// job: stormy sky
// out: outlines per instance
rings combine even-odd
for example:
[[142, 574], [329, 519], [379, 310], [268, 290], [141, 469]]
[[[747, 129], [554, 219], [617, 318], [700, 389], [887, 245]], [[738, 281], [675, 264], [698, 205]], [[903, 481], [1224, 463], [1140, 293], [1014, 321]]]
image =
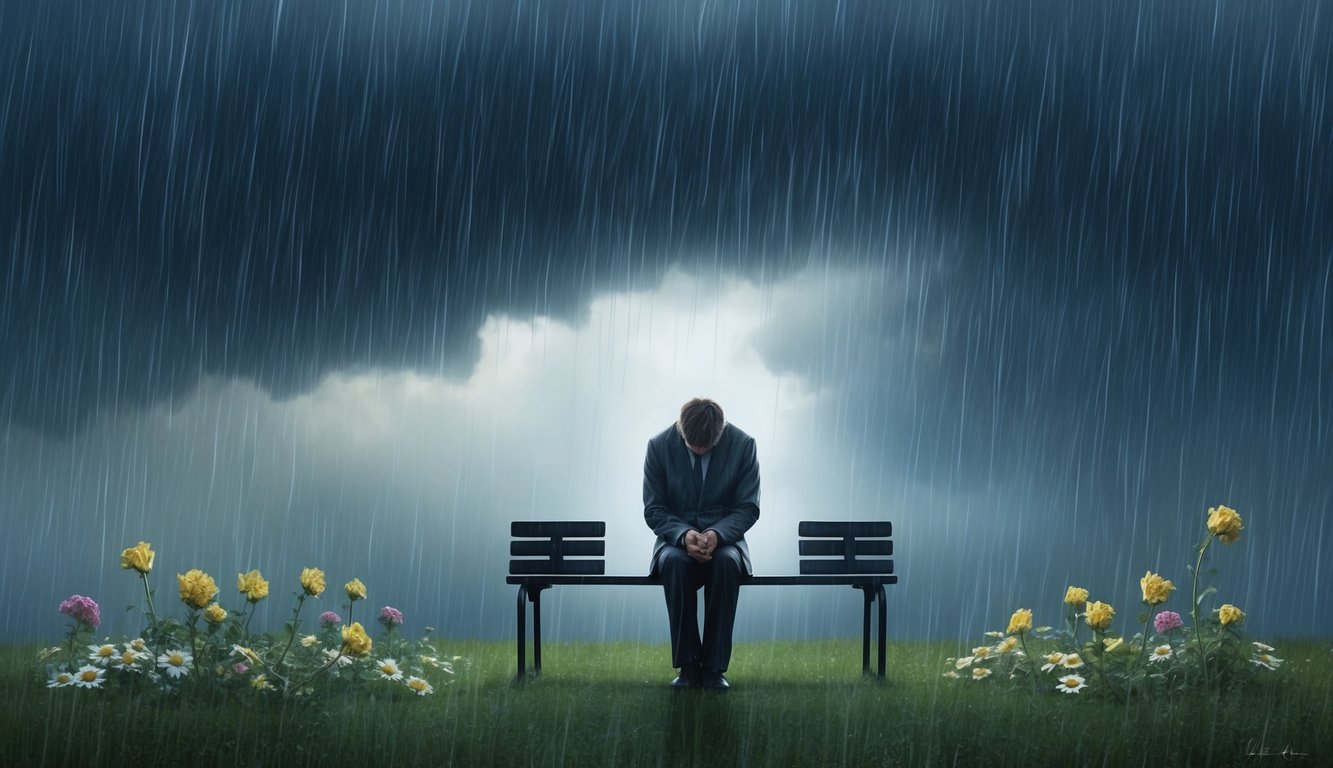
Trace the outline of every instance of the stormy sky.
[[[1183, 588], [1167, 607], [1188, 611], [1186, 564], [1210, 506], [1229, 504], [1246, 519], [1240, 542], [1213, 550], [1220, 600], [1242, 606], [1255, 637], [1331, 634], [1326, 571], [1333, 486], [1333, 176], [1329, 8], [1310, 2], [631, 1], [135, 2], [0, 4], [0, 543], [0, 641], [54, 640], [63, 629], [55, 604], [73, 592], [100, 600], [110, 635], [134, 631], [138, 582], [117, 565], [120, 548], [152, 541], [160, 606], [173, 604], [175, 574], [196, 566], [218, 576], [224, 605], [239, 607], [234, 574], [257, 567], [275, 584], [256, 621], [274, 629], [285, 619], [301, 567], [322, 566], [334, 585], [361, 577], [373, 609], [388, 603], [447, 637], [508, 637], [515, 594], [505, 583], [510, 520], [607, 519], [609, 573], [644, 573], [652, 543], [640, 502], [644, 446], [693, 395], [713, 396], [758, 443], [762, 516], [748, 538], [758, 574], [796, 573], [796, 522], [806, 519], [892, 519], [900, 583], [889, 591], [891, 636], [973, 640], [1023, 606], [1056, 625], [1068, 583], [1118, 607], [1117, 630], [1133, 634], [1142, 573], [1157, 570]], [[667, 639], [663, 598], [655, 589], [561, 589], [548, 599], [547, 631], [562, 639]], [[740, 639], [859, 633], [859, 595], [852, 591], [755, 588], [741, 593]]]

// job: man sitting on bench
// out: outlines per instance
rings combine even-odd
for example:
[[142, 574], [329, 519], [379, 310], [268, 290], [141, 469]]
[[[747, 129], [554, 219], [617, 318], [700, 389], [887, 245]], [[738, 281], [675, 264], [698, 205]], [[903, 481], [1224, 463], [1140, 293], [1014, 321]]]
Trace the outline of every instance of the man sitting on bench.
[[[759, 519], [759, 475], [754, 438], [725, 421], [721, 407], [712, 400], [696, 398], [683, 405], [677, 423], [649, 440], [644, 469], [644, 518], [657, 537], [649, 572], [663, 579], [670, 626], [673, 666], [681, 669], [671, 686], [724, 690], [730, 687], [724, 675], [730, 660], [733, 629], [741, 577], [753, 573], [744, 534]], [[705, 588], [704, 630], [701, 641], [697, 618], [697, 589]]]

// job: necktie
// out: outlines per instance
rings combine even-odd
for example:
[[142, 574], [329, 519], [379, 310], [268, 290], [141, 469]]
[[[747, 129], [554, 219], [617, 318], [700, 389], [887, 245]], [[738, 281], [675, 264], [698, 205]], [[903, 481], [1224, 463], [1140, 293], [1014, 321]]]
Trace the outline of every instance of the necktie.
[[695, 454], [694, 457], [694, 474], [699, 488], [702, 489], [704, 481], [703, 459], [703, 455]]

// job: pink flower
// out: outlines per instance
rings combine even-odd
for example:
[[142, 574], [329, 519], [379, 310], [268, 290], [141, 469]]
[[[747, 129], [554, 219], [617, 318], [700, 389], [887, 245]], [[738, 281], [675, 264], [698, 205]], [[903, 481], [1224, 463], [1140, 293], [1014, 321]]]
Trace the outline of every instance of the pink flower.
[[380, 611], [378, 620], [387, 628], [400, 625], [404, 622], [403, 614], [399, 610], [389, 606], [385, 606]]
[[95, 629], [100, 623], [100, 609], [97, 603], [91, 598], [75, 594], [60, 603], [59, 612], [70, 616], [80, 623]]
[[243, 663], [237, 663], [232, 666], [233, 671], [237, 674], [241, 675], [245, 674], [249, 669], [247, 665]]
[[1158, 634], [1164, 634], [1168, 631], [1181, 627], [1183, 623], [1181, 617], [1178, 613], [1171, 611], [1162, 611], [1155, 616], [1154, 627]]
[[325, 611], [320, 615], [319, 620], [321, 624], [336, 625], [340, 624], [342, 621], [341, 617], [333, 611]]

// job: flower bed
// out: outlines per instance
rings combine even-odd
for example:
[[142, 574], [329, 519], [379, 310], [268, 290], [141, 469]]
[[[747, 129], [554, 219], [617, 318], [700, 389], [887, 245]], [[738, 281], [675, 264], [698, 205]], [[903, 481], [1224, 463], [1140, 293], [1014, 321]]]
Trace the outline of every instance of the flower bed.
[[360, 621], [350, 621], [357, 602], [367, 599], [367, 586], [355, 577], [344, 585], [346, 621], [332, 609], [319, 614], [317, 630], [303, 635], [301, 614], [306, 600], [321, 599], [326, 589], [324, 572], [317, 568], [302, 569], [291, 618], [278, 633], [252, 634], [249, 628], [257, 604], [268, 597], [270, 584], [257, 569], [238, 574], [237, 589], [243, 601], [238, 609], [228, 609], [217, 601], [218, 585], [211, 576], [196, 568], [177, 575], [178, 595], [184, 607], [183, 620], [158, 616], [149, 579], [156, 556], [150, 545], [143, 541], [121, 552], [121, 568], [135, 571], [144, 584], [146, 626], [140, 636], [112, 643], [108, 637], [97, 643], [94, 635], [101, 622], [100, 606], [90, 596], [74, 595], [60, 603], [58, 610], [72, 620], [64, 643], [41, 651], [42, 673], [48, 688], [114, 689], [146, 694], [225, 692], [243, 696], [307, 697], [312, 693], [366, 689], [401, 692], [404, 696], [425, 696], [450, 680], [461, 657], [443, 658], [430, 642], [431, 627], [412, 641], [402, 636], [404, 613], [387, 604], [378, 611], [379, 637], [373, 640]]
[[[1194, 548], [1197, 556], [1193, 565], [1185, 565], [1192, 577], [1188, 627], [1179, 612], [1159, 609], [1177, 589], [1172, 581], [1150, 571], [1139, 580], [1144, 609], [1136, 618], [1144, 628], [1129, 638], [1111, 633], [1116, 614], [1113, 605], [1091, 600], [1087, 589], [1069, 585], [1064, 598], [1066, 627], [1058, 631], [1047, 625], [1033, 629], [1031, 609], [1015, 610], [1005, 632], [989, 631], [985, 636], [998, 642], [973, 648], [970, 655], [946, 660], [953, 667], [944, 673], [949, 679], [1006, 680], [1039, 691], [1058, 691], [1068, 695], [1101, 690], [1122, 700], [1138, 694], [1169, 690], [1214, 689], [1242, 685], [1255, 675], [1277, 670], [1282, 662], [1271, 645], [1247, 639], [1243, 631], [1244, 611], [1229, 603], [1205, 613], [1202, 606], [1217, 590], [1211, 586], [1200, 592], [1200, 570], [1214, 538], [1227, 545], [1237, 541], [1244, 526], [1238, 512], [1224, 505], [1208, 509], [1206, 538]], [[1057, 649], [1034, 657], [1028, 653], [1028, 638], [1057, 643]], [[1086, 625], [1092, 637], [1080, 643], [1079, 632]]]

